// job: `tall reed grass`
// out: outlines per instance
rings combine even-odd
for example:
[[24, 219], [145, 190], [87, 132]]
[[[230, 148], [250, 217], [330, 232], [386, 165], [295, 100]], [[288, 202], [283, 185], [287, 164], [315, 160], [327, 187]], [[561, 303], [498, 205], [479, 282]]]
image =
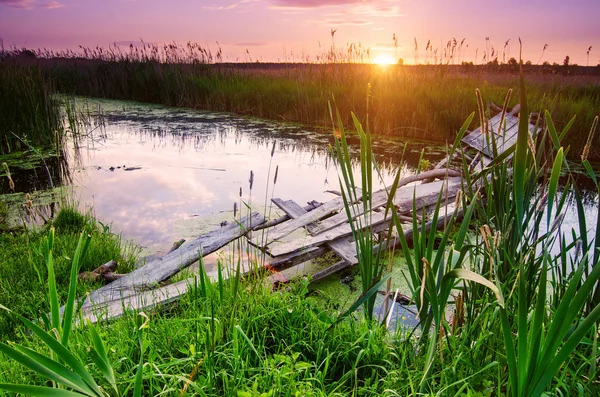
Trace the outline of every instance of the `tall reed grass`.
[[[29, 51], [35, 58], [26, 61], [42, 67], [45, 81], [50, 82], [62, 93], [128, 100], [221, 111], [326, 127], [330, 124], [326, 105], [332, 93], [337, 98], [336, 102], [345, 128], [354, 128], [350, 113], [364, 116], [367, 112], [365, 101], [367, 85], [371, 84], [370, 125], [372, 133], [439, 142], [452, 142], [457, 131], [476, 104], [471, 92], [478, 86], [489, 101], [501, 104], [508, 88], [519, 89], [514, 70], [491, 70], [485, 66], [422, 65], [418, 66], [391, 65], [384, 69], [377, 65], [357, 63], [354, 49], [345, 56], [326, 57], [314, 63], [288, 63], [276, 64], [246, 63], [234, 64], [223, 63], [219, 50], [216, 54], [193, 43], [182, 46], [173, 43], [162, 46], [151, 44], [133, 45], [126, 49], [115, 45], [108, 48], [83, 48], [78, 52]], [[580, 152], [583, 140], [600, 104], [598, 80], [593, 76], [576, 76], [548, 75], [532, 71], [528, 78], [531, 108], [539, 112], [550, 109], [558, 123], [566, 124], [575, 112], [578, 117], [569, 135], [574, 152]], [[600, 153], [592, 150], [591, 157], [595, 159]]]
[[61, 152], [64, 139], [62, 128], [62, 123], [58, 100], [53, 95], [54, 91], [51, 82], [45, 77], [43, 69], [39, 65], [29, 63], [22, 53], [15, 53], [7, 54], [3, 48], [0, 52], [0, 155], [29, 149], [29, 146], [51, 148], [57, 153]]

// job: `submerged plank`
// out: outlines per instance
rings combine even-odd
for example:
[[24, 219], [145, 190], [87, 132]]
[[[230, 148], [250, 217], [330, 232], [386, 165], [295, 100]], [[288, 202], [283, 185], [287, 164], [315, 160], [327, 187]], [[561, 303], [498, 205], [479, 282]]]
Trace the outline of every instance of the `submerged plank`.
[[200, 252], [204, 255], [214, 252], [231, 241], [245, 234], [251, 225], [257, 225], [263, 222], [264, 218], [259, 213], [255, 213], [243, 220], [240, 225], [233, 223], [203, 235], [165, 256], [154, 260], [110, 284], [100, 288], [92, 293], [84, 302], [82, 310], [91, 310], [93, 305], [126, 297], [141, 291], [154, 288], [157, 283], [165, 280], [198, 260]]

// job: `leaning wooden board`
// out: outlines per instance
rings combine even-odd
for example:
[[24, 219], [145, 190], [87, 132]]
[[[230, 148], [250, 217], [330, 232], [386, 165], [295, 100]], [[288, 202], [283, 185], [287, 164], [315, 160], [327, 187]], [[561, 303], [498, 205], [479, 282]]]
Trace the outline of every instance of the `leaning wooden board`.
[[124, 298], [156, 287], [158, 283], [165, 280], [198, 260], [200, 252], [204, 256], [217, 250], [233, 240], [244, 235], [250, 225], [258, 225], [264, 221], [263, 216], [257, 213], [253, 213], [239, 224], [233, 222], [222, 228], [214, 230], [198, 238], [167, 255], [161, 258], [156, 259], [121, 278], [91, 293], [82, 306], [82, 312], [92, 310], [102, 303]]
[[[346, 262], [351, 265], [358, 263], [356, 255], [356, 247], [354, 242], [349, 242], [344, 239], [338, 239], [327, 242], [326, 245], [338, 255], [342, 259]], [[272, 201], [292, 219], [301, 216], [307, 212], [305, 210], [292, 200], [284, 201], [275, 197]], [[309, 233], [313, 232], [316, 226], [316, 225], [309, 224], [305, 227]]]

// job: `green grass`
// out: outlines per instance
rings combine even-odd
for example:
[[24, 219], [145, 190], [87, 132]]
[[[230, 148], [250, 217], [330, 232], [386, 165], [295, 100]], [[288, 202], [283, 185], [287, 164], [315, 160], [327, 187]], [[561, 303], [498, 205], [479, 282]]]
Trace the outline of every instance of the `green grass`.
[[[44, 261], [43, 250], [44, 239], [47, 233], [47, 227], [42, 227], [37, 230], [0, 233], [0, 303], [17, 313], [30, 318], [39, 318], [50, 311], [46, 297], [46, 286], [48, 274]], [[81, 271], [91, 270], [113, 259], [118, 263], [118, 272], [124, 273], [129, 272], [133, 264], [133, 258], [119, 238], [99, 226], [93, 218], [82, 215], [72, 208], [68, 207], [61, 209], [54, 221], [56, 232], [54, 243], [54, 264], [59, 296], [63, 301], [66, 297], [70, 278], [71, 259], [77, 245], [80, 231], [85, 231], [93, 237], [85, 259], [81, 264]], [[16, 324], [14, 319], [4, 313], [0, 313], [0, 334], [7, 336], [15, 336]], [[82, 285], [78, 286], [80, 295], [89, 290], [97, 288], [97, 285]]]

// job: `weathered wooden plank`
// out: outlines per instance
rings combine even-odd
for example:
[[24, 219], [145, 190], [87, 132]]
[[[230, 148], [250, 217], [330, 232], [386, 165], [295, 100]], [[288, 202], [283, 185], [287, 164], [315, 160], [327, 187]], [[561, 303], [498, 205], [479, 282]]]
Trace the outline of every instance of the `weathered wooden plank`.
[[[394, 199], [394, 203], [400, 205], [397, 213], [402, 214], [409, 213], [412, 209], [412, 200], [415, 194], [418, 197], [424, 196], [432, 192], [437, 196], [442, 188], [444, 188], [445, 181], [438, 181], [420, 185], [416, 188], [404, 185], [420, 180], [415, 177], [403, 178], [406, 182], [398, 188]], [[325, 231], [330, 230], [348, 221], [346, 211], [341, 212], [320, 222], [317, 228], [314, 229], [311, 234], [316, 235]], [[375, 193], [373, 199], [373, 208], [385, 205], [387, 201], [387, 193], [383, 190], [383, 194]], [[454, 195], [460, 186], [461, 182], [461, 178], [448, 178], [448, 192]], [[360, 203], [352, 206], [351, 211], [355, 218], [363, 214], [363, 205]], [[426, 172], [422, 173], [420, 179], [426, 179], [430, 178], [434, 175], [439, 176], [438, 172], [445, 172], [445, 170], [436, 170], [436, 173]], [[461, 174], [453, 170], [448, 170], [449, 176], [455, 177]], [[409, 203], [408, 207], [405, 203]]]
[[282, 255], [268, 259], [268, 264], [272, 267], [278, 269], [283, 269], [291, 267], [295, 265], [323, 255], [328, 251], [325, 247], [311, 247], [306, 249]]
[[314, 222], [324, 217], [337, 212], [344, 206], [343, 197], [338, 197], [333, 199], [312, 211], [270, 229], [267, 242], [263, 244], [263, 247], [274, 241], [276, 241], [290, 234], [299, 228]]
[[[189, 291], [190, 287], [199, 282], [198, 277], [194, 276], [182, 281], [151, 290], [141, 291], [125, 297], [121, 297], [107, 301], [93, 303], [80, 313], [83, 320], [88, 320], [94, 323], [102, 320], [107, 321], [120, 317], [127, 311], [135, 311], [154, 308], [160, 306], [176, 301], [183, 295]], [[218, 269], [215, 268], [207, 272], [208, 278], [213, 282], [217, 281], [218, 277]], [[248, 263], [242, 263], [242, 267], [241, 271], [242, 275], [248, 274], [253, 269]], [[231, 271], [223, 271], [224, 278], [228, 278], [228, 274], [235, 274], [232, 268]]]
[[323, 279], [329, 276], [330, 275], [342, 270], [351, 266], [350, 264], [343, 260], [342, 260], [325, 269], [312, 275], [310, 280], [311, 282], [315, 282]]
[[[285, 201], [279, 198], [273, 198], [271, 201], [281, 209], [290, 219], [294, 219], [299, 217], [309, 212], [305, 210], [292, 200], [287, 200]], [[317, 226], [315, 223], [311, 223], [303, 226], [310, 232]]]
[[[516, 143], [518, 132], [518, 117], [514, 115], [510, 114], [505, 115], [504, 124], [500, 126], [501, 113], [488, 120], [488, 135], [483, 134], [480, 127], [462, 139], [462, 142], [493, 159], [492, 134], [496, 142], [497, 152], [502, 153], [511, 146]], [[529, 123], [529, 131], [532, 135], [535, 131], [535, 126]]]
[[[436, 204], [441, 189], [445, 189], [447, 184], [446, 197], [452, 201], [460, 187], [460, 178], [450, 178], [446, 181], [441, 181], [427, 184], [408, 187], [408, 191], [404, 191], [404, 199], [396, 204], [400, 208], [399, 212], [412, 210], [414, 192], [416, 192], [417, 209], [425, 206]], [[326, 243], [333, 240], [352, 235], [352, 230], [350, 224], [344, 223], [334, 228], [314, 236], [308, 236], [296, 239], [291, 241], [275, 243], [269, 246], [269, 252], [274, 257], [310, 247]], [[388, 213], [387, 219], [384, 218], [384, 211], [379, 212], [374, 212], [370, 215], [371, 221], [371, 225], [374, 229], [380, 227], [385, 229], [391, 217]]]
[[187, 292], [190, 284], [190, 280], [184, 280], [179, 282], [152, 290], [145, 291], [141, 291], [135, 294], [102, 302], [93, 303], [81, 309], [81, 317], [84, 321], [87, 320], [93, 323], [100, 321], [108, 321], [120, 317], [127, 311], [132, 311], [152, 308], [172, 302], [178, 299]]
[[[354, 265], [344, 261], [341, 261], [311, 276], [311, 281], [313, 282], [318, 281], [344, 269]], [[400, 239], [397, 238], [391, 241], [387, 241], [374, 247], [374, 253], [375, 253], [382, 249], [386, 250], [400, 246]], [[454, 210], [449, 212], [449, 213], [438, 218], [437, 229], [443, 228], [453, 215]], [[403, 227], [404, 235], [407, 242], [411, 242], [413, 237], [412, 226]], [[426, 233], [430, 231], [433, 224], [432, 220], [425, 224]], [[457, 215], [457, 219], [462, 219], [462, 210]]]
[[[338, 255], [342, 259], [350, 264], [357, 264], [356, 249], [354, 242], [350, 242], [345, 239], [338, 239], [326, 243], [326, 245]], [[287, 214], [291, 217], [294, 218], [304, 215], [303, 214], [307, 212], [296, 203], [292, 200], [284, 201], [280, 199], [273, 199], [273, 202]], [[311, 232], [317, 226], [314, 224], [305, 225], [307, 231]]]
[[232, 223], [224, 227], [205, 234], [167, 255], [152, 261], [110, 284], [100, 288], [92, 293], [83, 304], [82, 310], [86, 310], [93, 303], [100, 303], [122, 298], [135, 294], [143, 290], [154, 288], [158, 282], [165, 280], [198, 260], [199, 254], [206, 255], [217, 250], [233, 240], [245, 234], [249, 225], [257, 225], [263, 222], [264, 218], [259, 213], [254, 213], [242, 220], [241, 224]]
[[[273, 219], [258, 226], [252, 229], [255, 231], [264, 229], [272, 227], [280, 224], [291, 219], [288, 215], [284, 215], [276, 219]], [[307, 211], [311, 211], [318, 207], [322, 205], [322, 203], [314, 200], [306, 204], [308, 205], [302, 208]]]

